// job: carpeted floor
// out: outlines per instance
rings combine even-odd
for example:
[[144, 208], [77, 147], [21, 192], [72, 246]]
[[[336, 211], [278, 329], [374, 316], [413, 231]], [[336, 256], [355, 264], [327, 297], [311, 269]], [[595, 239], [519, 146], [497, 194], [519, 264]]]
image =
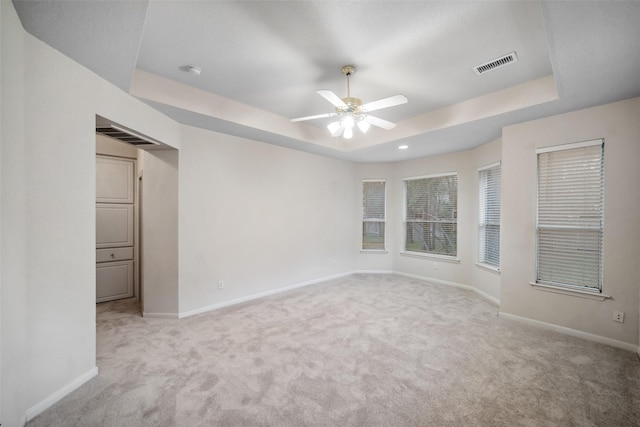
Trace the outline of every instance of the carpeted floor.
[[640, 364], [636, 354], [500, 318], [495, 307], [467, 290], [431, 284], [395, 275], [356, 275], [180, 320], [142, 319], [131, 300], [98, 305], [98, 376], [28, 424], [32, 426], [483, 426], [640, 426]]

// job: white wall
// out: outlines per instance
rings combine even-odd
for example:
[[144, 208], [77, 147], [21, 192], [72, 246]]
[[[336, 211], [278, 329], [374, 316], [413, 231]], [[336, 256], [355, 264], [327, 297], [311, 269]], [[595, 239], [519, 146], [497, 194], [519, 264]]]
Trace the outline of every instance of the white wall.
[[[499, 161], [501, 157], [501, 140], [497, 139], [476, 149], [404, 162], [384, 164], [356, 164], [356, 173], [357, 209], [361, 212], [362, 202], [362, 179], [385, 179], [387, 183], [387, 228], [386, 243], [387, 253], [358, 253], [356, 270], [393, 271], [442, 281], [472, 287], [494, 302], [498, 302], [500, 297], [500, 273], [477, 267], [478, 199], [478, 168]], [[403, 219], [404, 178], [437, 174], [447, 172], [457, 172], [459, 181], [458, 186], [458, 263], [434, 257], [413, 257], [399, 254], [403, 249], [404, 239], [402, 223]], [[361, 236], [357, 235], [353, 247], [360, 248]]]
[[178, 318], [178, 269], [178, 246], [179, 234], [178, 223], [179, 209], [178, 204], [179, 150], [155, 150], [153, 151], [141, 151], [141, 164], [142, 176], [140, 204], [141, 208], [141, 228], [142, 308], [144, 316], [148, 316]]
[[[354, 201], [358, 224], [357, 231], [354, 235], [353, 243], [353, 249], [356, 254], [356, 270], [363, 271], [393, 271], [393, 254], [401, 248], [402, 242], [398, 239], [402, 236], [396, 236], [393, 232], [395, 223], [402, 220], [402, 216], [398, 217], [398, 211], [394, 208], [397, 198], [397, 187], [394, 173], [395, 169], [395, 163], [382, 163], [378, 164], [355, 164], [355, 170], [354, 191], [356, 195]], [[385, 251], [362, 251], [362, 215], [363, 193], [363, 181], [373, 179], [386, 180], [385, 186], [386, 200]]]
[[[476, 191], [472, 191], [473, 197], [471, 201], [473, 215], [474, 230], [472, 234], [472, 261], [477, 263], [478, 259], [478, 237], [479, 205], [478, 176], [477, 169], [501, 160], [501, 150], [502, 142], [500, 138], [489, 143], [483, 145], [474, 150], [474, 154], [475, 162], [474, 166], [476, 170], [475, 175], [475, 184]], [[500, 301], [500, 291], [501, 279], [500, 272], [486, 269], [476, 264], [471, 266], [470, 278], [470, 285], [474, 287], [479, 291], [496, 301]]]
[[[572, 329], [634, 345], [638, 345], [638, 298], [640, 278], [640, 229], [639, 221], [640, 199], [638, 188], [640, 169], [637, 164], [640, 157], [640, 97], [624, 101], [511, 126], [503, 129], [502, 158], [502, 270], [501, 305], [502, 312]], [[604, 301], [599, 301], [537, 290], [528, 283], [535, 281], [536, 219], [536, 148], [588, 140], [605, 138], [604, 291], [613, 298]], [[614, 309], [627, 313], [624, 324], [611, 321]]]
[[129, 96], [81, 66], [24, 32], [11, 2], [5, 1], [0, 3], [2, 50], [2, 140], [1, 151], [2, 215], [1, 340], [2, 426], [19, 426], [27, 416], [32, 416], [95, 373], [95, 115], [99, 114], [173, 145], [177, 145], [179, 133], [177, 124], [151, 108]]
[[[0, 229], [2, 235], [0, 252], [1, 256], [0, 307], [0, 387], [1, 397], [0, 414], [2, 422], [8, 425], [15, 424], [25, 410], [13, 410], [24, 401], [24, 390], [17, 388], [26, 372], [19, 366], [28, 353], [25, 332], [27, 326], [27, 310], [24, 310], [28, 291], [25, 285], [27, 268], [25, 256], [26, 244], [22, 237], [26, 235], [26, 219], [23, 214], [26, 203], [26, 195], [11, 183], [26, 181], [26, 175], [22, 165], [27, 163], [23, 133], [25, 119], [23, 94], [24, 90], [25, 54], [25, 42], [24, 37], [11, 2], [0, 2], [0, 79], [0, 120], [0, 172], [1, 198]], [[21, 141], [10, 145], [9, 141]], [[11, 347], [14, 351], [7, 351]]]
[[[2, 181], [3, 223], [2, 250], [3, 254], [2, 301], [2, 408], [3, 424], [18, 425], [26, 410], [95, 367], [95, 290], [86, 284], [95, 283], [95, 236], [93, 243], [87, 236], [96, 235], [90, 199], [95, 197], [95, 189], [84, 183], [95, 179], [95, 134], [90, 121], [86, 127], [68, 125], [88, 105], [81, 100], [80, 90], [70, 83], [78, 77], [70, 62], [25, 34], [19, 24], [11, 3], [2, 1], [2, 66], [8, 73], [3, 72], [3, 87], [2, 106], [13, 110], [14, 119], [4, 116], [2, 125], [3, 175]], [[70, 85], [64, 97], [55, 89], [60, 82]], [[46, 116], [55, 111], [53, 120]], [[60, 307], [68, 310], [60, 314]]]
[[[472, 235], [477, 228], [473, 222], [474, 212], [477, 206], [473, 202], [477, 188], [477, 179], [475, 172], [474, 152], [471, 150], [399, 163], [396, 165], [394, 186], [393, 190], [394, 198], [390, 203], [397, 219], [391, 229], [393, 233], [397, 238], [397, 249], [394, 253], [394, 270], [404, 273], [458, 284], [469, 285], [471, 266], [475, 261], [472, 257]], [[429, 257], [416, 257], [399, 254], [403, 249], [403, 216], [404, 178], [437, 174], [450, 172], [458, 172], [458, 198], [457, 253], [458, 262]]]
[[[95, 371], [95, 114], [100, 115], [179, 148], [180, 152], [149, 153], [142, 160], [146, 171], [165, 180], [151, 190], [156, 215], [165, 211], [167, 216], [158, 218], [164, 240], [152, 242], [160, 261], [176, 258], [175, 245], [179, 239], [179, 262], [166, 265], [169, 279], [160, 288], [155, 313], [185, 314], [259, 294], [359, 269], [388, 269], [449, 282], [474, 285], [492, 295], [496, 292], [495, 278], [480, 277], [476, 269], [477, 166], [495, 158], [498, 142], [475, 150], [390, 165], [357, 165], [179, 125], [24, 32], [11, 2], [0, 2], [1, 36], [2, 122], [0, 160], [2, 255], [0, 316], [1, 338], [1, 419], [3, 426], [21, 425], [25, 414], [34, 415]], [[636, 99], [505, 128], [502, 141], [503, 199], [501, 300], [502, 311], [634, 344], [639, 341], [640, 228], [637, 224], [640, 201], [632, 183], [639, 182], [640, 97]], [[535, 147], [603, 137], [606, 143], [605, 290], [613, 299], [601, 302], [537, 291], [527, 284], [535, 278]], [[402, 178], [451, 171], [459, 172], [459, 263], [437, 261], [438, 270], [433, 270], [433, 261], [402, 256]], [[388, 252], [376, 260], [359, 252], [361, 213], [361, 179], [375, 175], [388, 179]], [[628, 313], [624, 325], [610, 321], [614, 308]], [[224, 279], [226, 288], [218, 291], [217, 282]]]
[[[2, 147], [1, 143], [4, 135], [2, 128], [3, 115], [5, 107], [4, 103], [0, 102], [0, 193], [2, 190]], [[2, 344], [2, 286], [2, 249], [0, 244], [0, 348]], [[0, 54], [0, 98], [1, 100], [4, 91], [2, 83], [3, 83], [3, 76], [2, 57]], [[2, 353], [0, 350], [0, 396], [2, 396]], [[2, 219], [2, 200], [0, 196], [0, 236], [3, 236]], [[2, 41], [4, 32], [0, 28], [0, 53], [5, 44]], [[2, 8], [0, 5], [0, 25], [3, 25], [2, 13]], [[2, 411], [1, 398], [0, 401], [0, 421], [2, 418]]]
[[[351, 271], [354, 266], [353, 238], [358, 222], [353, 184], [355, 177], [353, 164], [266, 144], [185, 126], [180, 158], [180, 313], [184, 315], [261, 293]], [[225, 289], [218, 289], [219, 280], [225, 281]]]

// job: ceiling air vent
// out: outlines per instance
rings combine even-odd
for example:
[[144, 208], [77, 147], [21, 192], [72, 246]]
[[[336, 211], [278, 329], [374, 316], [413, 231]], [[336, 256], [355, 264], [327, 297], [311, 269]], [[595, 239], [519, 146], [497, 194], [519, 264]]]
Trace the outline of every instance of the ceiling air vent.
[[517, 57], [516, 52], [512, 52], [508, 54], [501, 57], [480, 65], [473, 67], [474, 72], [478, 75], [480, 75], [492, 70], [502, 67], [511, 63], [514, 63], [518, 61]]
[[149, 137], [141, 135], [130, 130], [111, 124], [108, 126], [96, 126], [96, 133], [101, 134], [106, 136], [134, 146], [157, 146], [161, 144]]

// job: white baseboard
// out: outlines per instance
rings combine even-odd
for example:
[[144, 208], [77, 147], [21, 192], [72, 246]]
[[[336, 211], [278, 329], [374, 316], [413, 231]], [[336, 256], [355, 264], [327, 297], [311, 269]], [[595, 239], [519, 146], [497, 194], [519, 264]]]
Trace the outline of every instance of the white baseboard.
[[176, 313], [160, 313], [146, 312], [142, 311], [142, 316], [146, 318], [155, 318], [174, 319], [178, 319], [179, 317], [180, 316]]
[[[633, 344], [589, 333], [557, 325], [549, 323], [501, 312], [499, 312], [499, 316], [508, 319], [518, 321], [546, 329], [555, 331], [576, 337], [592, 341], [635, 352], [640, 356], [640, 347]], [[480, 296], [499, 307], [501, 302], [497, 299], [481, 291], [474, 287], [458, 283], [395, 271], [393, 273], [399, 275], [438, 284], [456, 287], [473, 291]]]
[[461, 288], [466, 290], [470, 290], [489, 302], [499, 307], [500, 305], [500, 300], [488, 294], [487, 294], [472, 286], [449, 281], [422, 276], [396, 271], [394, 271], [393, 274], [425, 281], [432, 283]]
[[98, 367], [94, 367], [89, 371], [74, 380], [70, 383], [64, 386], [49, 396], [30, 408], [25, 413], [25, 424], [32, 420], [37, 416], [55, 404], [60, 400], [93, 378], [98, 375]]
[[622, 341], [617, 340], [565, 327], [545, 322], [519, 316], [503, 312], [499, 312], [499, 316], [503, 318], [512, 320], [524, 323], [545, 329], [554, 331], [579, 338], [631, 351], [640, 354], [640, 346]]
[[357, 274], [393, 274], [395, 273], [391, 270], [356, 270], [352, 273]]
[[311, 285], [331, 280], [348, 276], [354, 274], [353, 270], [348, 272], [341, 273], [307, 281], [266, 291], [234, 299], [192, 310], [178, 313], [178, 318], [183, 318], [211, 311], [230, 306], [268, 296], [273, 295]]

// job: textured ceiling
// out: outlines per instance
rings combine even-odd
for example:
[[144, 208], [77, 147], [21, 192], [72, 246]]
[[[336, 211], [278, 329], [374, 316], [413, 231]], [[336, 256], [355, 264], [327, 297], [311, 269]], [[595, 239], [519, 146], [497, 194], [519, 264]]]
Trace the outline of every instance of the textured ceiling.
[[[550, 2], [528, 1], [509, 2], [363, 1], [121, 1], [13, 1], [26, 30], [126, 91], [182, 123], [352, 161], [369, 162], [397, 161], [476, 147], [500, 136], [502, 127], [514, 123], [640, 95], [640, 58], [636, 46], [640, 38], [640, 2]], [[332, 106], [314, 91], [324, 88], [346, 97], [346, 81], [340, 70], [349, 63], [357, 68], [351, 79], [351, 94], [367, 102], [403, 93], [410, 102], [374, 113], [399, 124], [393, 131], [374, 129], [351, 140], [330, 137], [325, 127], [329, 119], [291, 124], [291, 118], [334, 111]], [[518, 62], [477, 77], [471, 68], [513, 51], [517, 52]], [[200, 77], [185, 72], [187, 64], [203, 68]], [[409, 144], [409, 150], [398, 151], [399, 143]]]

